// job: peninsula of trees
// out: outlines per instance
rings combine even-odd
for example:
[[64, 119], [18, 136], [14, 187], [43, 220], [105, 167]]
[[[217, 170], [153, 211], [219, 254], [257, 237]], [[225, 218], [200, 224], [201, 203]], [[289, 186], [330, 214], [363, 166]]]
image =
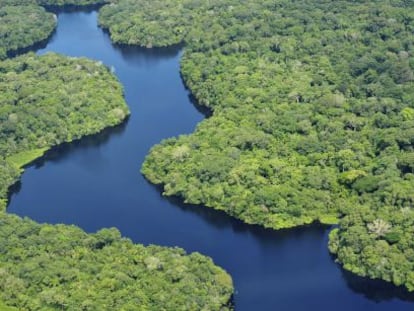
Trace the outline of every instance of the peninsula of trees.
[[19, 50], [27, 48], [39, 42], [43, 41], [49, 37], [55, 28], [56, 24], [56, 17], [51, 13], [46, 12], [45, 9], [36, 5], [9, 5], [0, 0], [0, 60], [6, 58], [6, 56], [19, 51]]
[[17, 180], [22, 171], [23, 166], [40, 156], [48, 149], [53, 146], [99, 132], [106, 127], [116, 125], [123, 121], [130, 112], [123, 98], [122, 88], [118, 81], [102, 63], [85, 59], [73, 58], [66, 57], [51, 53], [44, 56], [37, 56], [33, 54], [28, 54], [0, 62], [0, 172], [0, 201], [5, 208], [8, 188]]
[[212, 116], [199, 124], [194, 134], [168, 139], [152, 149], [142, 168], [144, 175], [154, 183], [164, 185], [164, 195], [180, 196], [188, 203], [202, 204], [225, 212], [246, 222], [276, 229], [298, 226], [318, 221], [324, 223], [339, 223], [339, 228], [331, 233], [330, 247], [344, 267], [360, 275], [383, 279], [414, 290], [414, 243], [413, 239], [414, 207], [414, 56], [413, 52], [414, 8], [412, 1], [298, 1], [176, 0], [172, 1], [120, 0], [101, 9], [100, 24], [108, 29], [114, 41], [125, 44], [136, 44], [148, 47], [164, 46], [181, 42], [186, 45], [181, 67], [184, 80], [200, 103], [212, 109]]
[[140, 245], [134, 244], [129, 240], [120, 237], [120, 233], [115, 229], [104, 229], [94, 234], [87, 234], [75, 226], [57, 225], [40, 225], [29, 220], [2, 213], [0, 219], [0, 299], [10, 305], [16, 306], [19, 310], [132, 310], [229, 310], [228, 303], [233, 290], [230, 276], [217, 266], [208, 258], [197, 253], [187, 255], [183, 249]]

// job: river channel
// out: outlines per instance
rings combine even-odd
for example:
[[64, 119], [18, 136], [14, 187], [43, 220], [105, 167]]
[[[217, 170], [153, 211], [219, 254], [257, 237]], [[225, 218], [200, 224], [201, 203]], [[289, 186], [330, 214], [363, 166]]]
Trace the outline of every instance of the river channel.
[[246, 225], [221, 213], [204, 207], [185, 205], [178, 200], [162, 197], [160, 189], [148, 183], [139, 171], [145, 156], [151, 147], [166, 138], [191, 133], [199, 122], [209, 115], [194, 103], [180, 78], [179, 65], [182, 49], [178, 47], [166, 49], [149, 49], [120, 47], [112, 44], [108, 35], [97, 26], [97, 11], [59, 12], [57, 30], [44, 48], [37, 50], [38, 55], [51, 51], [77, 57], [81, 56], [99, 60], [111, 68], [124, 86], [125, 98], [131, 110], [131, 117], [122, 125], [72, 143], [55, 148], [27, 169], [12, 193], [8, 212], [29, 217], [39, 222], [74, 224], [91, 233], [105, 227], [117, 227], [123, 235], [138, 243], [182, 247], [188, 252], [197, 251], [213, 258], [214, 262], [227, 270], [233, 277], [236, 292], [234, 298], [235, 310], [321, 310], [350, 311], [388, 310], [397, 311], [414, 309], [414, 298], [403, 291], [381, 282], [376, 282], [353, 276], [343, 271], [328, 254], [327, 237], [330, 227], [315, 226], [278, 232]]

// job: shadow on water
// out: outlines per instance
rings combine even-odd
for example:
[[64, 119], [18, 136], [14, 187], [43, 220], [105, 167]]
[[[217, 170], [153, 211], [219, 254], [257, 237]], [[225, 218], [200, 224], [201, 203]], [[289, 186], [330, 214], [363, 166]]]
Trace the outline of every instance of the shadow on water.
[[223, 211], [218, 210], [200, 205], [188, 204], [183, 202], [181, 198], [176, 196], [170, 197], [166, 197], [162, 195], [162, 186], [153, 186], [158, 190], [161, 197], [169, 202], [176, 207], [187, 213], [194, 213], [212, 226], [219, 229], [232, 227], [233, 232], [240, 233], [248, 233], [257, 238], [263, 241], [268, 241], [273, 243], [277, 240], [285, 238], [291, 239], [293, 237], [299, 237], [303, 235], [315, 235], [319, 237], [323, 235], [326, 230], [330, 228], [330, 226], [319, 224], [315, 224], [288, 229], [278, 230], [273, 230], [257, 225], [247, 224], [238, 219], [230, 216]]
[[208, 118], [212, 116], [213, 114], [213, 110], [212, 110], [208, 107], [200, 104], [199, 102], [193, 94], [192, 94], [187, 86], [184, 81], [182, 75], [181, 77], [182, 81], [185, 87], [189, 92], [188, 99], [189, 97], [189, 100], [196, 110], [200, 112], [205, 118]]
[[18, 56], [29, 52], [33, 52], [38, 50], [43, 49], [49, 44], [50, 40], [54, 37], [56, 33], [56, 29], [52, 31], [52, 32], [47, 38], [32, 45], [25, 48], [21, 48], [16, 50], [10, 51], [7, 52], [7, 57], [9, 58], [13, 58]]
[[[165, 47], [148, 48], [137, 46], [122, 44], [111, 43], [114, 49], [120, 52], [124, 60], [126, 60], [129, 62], [134, 62], [141, 59], [143, 56], [147, 59], [154, 59], [159, 60], [161, 57], [166, 59], [175, 57], [181, 53], [183, 45], [181, 44]], [[109, 36], [109, 32], [107, 29], [101, 28], [104, 33]]]
[[114, 50], [119, 52], [123, 60], [131, 64], [152, 64], [157, 62], [161, 59], [171, 59], [176, 57], [181, 54], [184, 45], [180, 44], [164, 47], [160, 47], [148, 48], [140, 46], [116, 43], [112, 42], [110, 37], [110, 33], [108, 29], [101, 27], [99, 28], [104, 34], [107, 39], [110, 43]]
[[404, 301], [414, 302], [414, 293], [410, 293], [407, 289], [402, 286], [398, 287], [390, 283], [384, 281], [371, 279], [360, 277], [352, 273], [341, 268], [342, 276], [345, 281], [350, 289], [368, 299], [376, 302], [389, 301], [397, 298]]
[[55, 14], [58, 15], [62, 13], [90, 13], [96, 11], [98, 11], [101, 7], [105, 5], [106, 4], [92, 4], [90, 5], [79, 6], [75, 5], [65, 5], [61, 6], [55, 5], [42, 5], [46, 10]]
[[[46, 153], [23, 167], [26, 168], [32, 168], [39, 169], [49, 162], [56, 164], [63, 161], [74, 153], [81, 150], [93, 149], [105, 145], [112, 138], [119, 136], [123, 134], [127, 126], [129, 118], [126, 118], [121, 124], [111, 127], [103, 129], [102, 131], [96, 134], [85, 136], [80, 139], [75, 140], [71, 142], [66, 142], [53, 147], [45, 152]], [[17, 182], [10, 187], [7, 196], [8, 204], [10, 204], [12, 197], [20, 193], [22, 186], [21, 178]]]
[[78, 140], [73, 141], [68, 143], [63, 143], [48, 150], [45, 155], [36, 160], [30, 165], [37, 169], [38, 169], [44, 166], [47, 162], [58, 163], [64, 160], [69, 157], [75, 152], [81, 150], [94, 149], [105, 145], [111, 139], [118, 136], [122, 135], [126, 128], [128, 123], [128, 119], [118, 125], [110, 128], [107, 128], [97, 134], [86, 136]]

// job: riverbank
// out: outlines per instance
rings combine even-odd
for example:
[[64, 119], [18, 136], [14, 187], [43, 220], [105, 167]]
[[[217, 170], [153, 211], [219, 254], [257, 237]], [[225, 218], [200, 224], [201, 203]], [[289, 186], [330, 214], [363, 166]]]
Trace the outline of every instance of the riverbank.
[[360, 278], [356, 284], [334, 262], [326, 249], [328, 228], [316, 225], [296, 229], [276, 231], [245, 224], [220, 212], [204, 207], [183, 204], [181, 200], [161, 196], [159, 189], [149, 183], [139, 174], [138, 169], [151, 147], [165, 138], [191, 133], [204, 116], [194, 108], [180, 77], [180, 66], [181, 52], [161, 49], [141, 49], [120, 47], [111, 43], [110, 38], [97, 27], [97, 12], [59, 14], [59, 24], [56, 36], [40, 54], [53, 51], [73, 56], [87, 56], [101, 61], [109, 67], [113, 67], [124, 88], [125, 97], [130, 107], [132, 114], [127, 124], [120, 128], [115, 128], [104, 135], [94, 135], [46, 155], [42, 160], [27, 169], [22, 177], [21, 186], [12, 195], [9, 212], [34, 219], [39, 222], [75, 224], [90, 233], [106, 227], [117, 227], [123, 236], [131, 238], [136, 243], [180, 246], [190, 253], [194, 251], [209, 255], [217, 265], [223, 267], [232, 275], [236, 291], [234, 303], [237, 310], [273, 310], [276, 305], [279, 309], [301, 311], [311, 306], [323, 310], [334, 309], [340, 311], [374, 309], [378, 311], [396, 310], [401, 311], [411, 310], [412, 305], [409, 299], [380, 289], [375, 283]]

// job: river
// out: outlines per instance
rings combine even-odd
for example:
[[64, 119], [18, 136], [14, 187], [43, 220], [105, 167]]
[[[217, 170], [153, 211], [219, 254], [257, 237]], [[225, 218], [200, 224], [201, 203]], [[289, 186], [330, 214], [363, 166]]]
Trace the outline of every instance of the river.
[[97, 12], [90, 11], [61, 12], [58, 16], [58, 28], [44, 48], [37, 51], [39, 55], [51, 51], [71, 56], [83, 56], [101, 61], [112, 68], [124, 87], [125, 97], [132, 114], [125, 124], [71, 144], [66, 144], [52, 150], [26, 170], [19, 184], [14, 187], [8, 212], [29, 217], [39, 222], [74, 224], [91, 233], [105, 227], [117, 227], [123, 235], [138, 243], [181, 247], [190, 252], [197, 251], [213, 258], [214, 262], [227, 270], [233, 277], [236, 292], [234, 298], [236, 310], [345, 310], [361, 311], [376, 310], [414, 310], [414, 298], [403, 291], [381, 282], [376, 282], [353, 276], [343, 271], [328, 254], [327, 243], [328, 227], [316, 226], [277, 232], [243, 224], [219, 212], [206, 208], [181, 204], [179, 200], [162, 197], [160, 189], [148, 183], [138, 171], [151, 146], [166, 138], [192, 132], [197, 125], [207, 114], [192, 102], [179, 74], [180, 48], [157, 49], [126, 48], [112, 45], [108, 35], [97, 26]]

